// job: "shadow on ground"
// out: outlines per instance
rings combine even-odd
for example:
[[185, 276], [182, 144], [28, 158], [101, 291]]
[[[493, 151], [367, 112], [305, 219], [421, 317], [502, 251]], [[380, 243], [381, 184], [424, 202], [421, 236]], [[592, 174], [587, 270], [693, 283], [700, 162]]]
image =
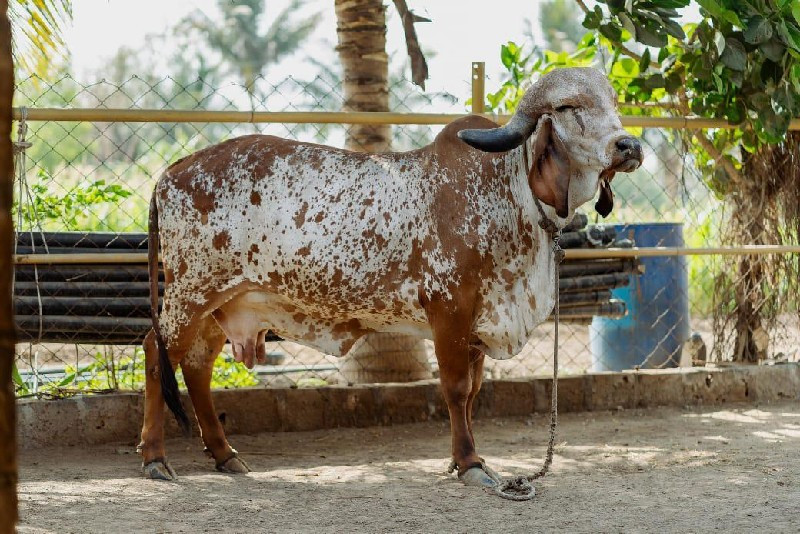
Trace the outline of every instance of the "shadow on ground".
[[[53, 448], [22, 452], [20, 493], [22, 520], [19, 532], [131, 532], [305, 531], [332, 532], [422, 531], [427, 532], [566, 530], [573, 532], [624, 531], [798, 531], [797, 503], [800, 499], [800, 405], [793, 403], [769, 405], [566, 414], [560, 420], [558, 445], [552, 473], [537, 485], [538, 497], [532, 502], [516, 504], [464, 486], [445, 473], [450, 429], [445, 421], [388, 427], [234, 436], [230, 439], [254, 471], [245, 477], [215, 473], [198, 439], [169, 440], [168, 453], [180, 477], [176, 484], [143, 480], [132, 443], [91, 448]], [[479, 451], [494, 468], [506, 474], [530, 473], [539, 468], [547, 438], [547, 418], [539, 416], [528, 418], [479, 420], [475, 428]]]

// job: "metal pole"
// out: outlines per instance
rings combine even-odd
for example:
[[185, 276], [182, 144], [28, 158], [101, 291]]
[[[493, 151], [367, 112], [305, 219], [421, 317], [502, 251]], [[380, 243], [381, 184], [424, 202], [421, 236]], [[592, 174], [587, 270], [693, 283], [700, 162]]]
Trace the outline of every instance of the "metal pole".
[[[33, 108], [27, 110], [27, 121], [96, 122], [153, 122], [174, 123], [178, 122], [199, 123], [263, 123], [286, 124], [397, 124], [444, 125], [464, 116], [464, 114], [444, 113], [351, 112], [272, 112], [134, 109]], [[656, 127], [678, 129], [736, 128], [736, 125], [723, 120], [698, 117], [666, 117], [622, 116], [621, 120], [624, 127]], [[503, 125], [510, 119], [510, 115], [492, 115], [493, 120]], [[800, 119], [791, 119], [789, 130], [800, 130]], [[476, 88], [473, 84], [473, 106], [484, 101], [475, 99]], [[19, 108], [13, 108], [14, 120], [22, 116]]]
[[692, 248], [670, 247], [632, 248], [623, 249], [619, 248], [597, 249], [565, 249], [567, 259], [586, 259], [647, 257], [711, 255], [718, 256], [778, 254], [791, 253], [800, 253], [800, 246], [749, 245], [737, 247]]
[[[662, 247], [644, 248], [570, 249], [565, 249], [565, 260], [598, 259], [674, 256], [716, 255], [720, 256], [739, 255], [760, 255], [769, 254], [800, 253], [800, 246], [751, 245], [738, 247], [697, 248]], [[130, 264], [147, 263], [147, 253], [83, 253], [81, 254], [20, 254], [14, 256], [14, 261], [17, 265], [50, 264]]]
[[483, 114], [485, 110], [484, 106], [485, 98], [485, 62], [473, 62], [472, 65], [471, 79], [472, 95], [472, 114]]

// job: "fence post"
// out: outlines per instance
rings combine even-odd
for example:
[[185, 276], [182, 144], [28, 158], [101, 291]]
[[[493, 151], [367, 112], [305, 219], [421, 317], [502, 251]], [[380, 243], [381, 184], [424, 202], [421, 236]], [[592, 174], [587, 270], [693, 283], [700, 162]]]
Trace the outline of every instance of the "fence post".
[[471, 81], [472, 93], [472, 113], [477, 114], [483, 114], [485, 110], [484, 108], [485, 96], [485, 62], [473, 62], [472, 65]]
[[11, 48], [11, 28], [7, 16], [8, 0], [0, 0], [0, 437], [0, 512], [0, 534], [12, 533], [17, 519], [17, 496], [16, 492], [17, 478], [16, 451], [15, 396], [12, 378], [12, 369], [15, 351], [15, 331], [13, 317], [12, 292], [13, 268], [11, 260], [13, 237], [13, 228], [11, 215], [13, 164], [10, 134], [12, 125], [11, 112], [14, 78]]

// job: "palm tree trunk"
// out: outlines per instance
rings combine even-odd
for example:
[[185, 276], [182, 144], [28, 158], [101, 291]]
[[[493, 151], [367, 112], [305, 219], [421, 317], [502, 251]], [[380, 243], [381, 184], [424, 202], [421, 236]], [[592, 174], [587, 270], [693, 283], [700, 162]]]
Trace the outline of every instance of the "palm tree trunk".
[[[335, 0], [338, 41], [337, 51], [343, 67], [344, 107], [345, 111], [389, 111], [388, 72], [388, 56], [386, 52], [386, 15], [383, 0]], [[342, 361], [339, 367], [350, 383], [364, 383], [419, 380], [432, 377], [424, 342], [413, 337], [392, 333], [375, 333], [366, 335], [364, 340], [352, 349]], [[351, 150], [373, 152], [385, 152], [391, 150], [391, 127], [387, 125], [353, 125], [347, 130], [346, 147]]]
[[11, 111], [13, 91], [13, 70], [10, 23], [7, 16], [8, 0], [0, 0], [0, 437], [0, 512], [0, 533], [13, 532], [17, 517], [17, 506], [16, 485], [17, 479], [16, 448], [15, 400], [12, 379], [12, 367], [14, 358], [15, 340], [11, 294], [13, 271], [11, 262], [13, 231], [11, 212], [13, 168], [11, 139]]
[[[335, 8], [337, 19], [337, 31], [339, 44], [337, 49], [343, 69], [344, 111], [389, 111], [388, 74], [388, 57], [386, 51], [386, 15], [383, 0], [335, 0]], [[389, 151], [391, 144], [391, 127], [387, 125], [353, 125], [347, 130], [346, 147], [352, 150], [375, 152]]]

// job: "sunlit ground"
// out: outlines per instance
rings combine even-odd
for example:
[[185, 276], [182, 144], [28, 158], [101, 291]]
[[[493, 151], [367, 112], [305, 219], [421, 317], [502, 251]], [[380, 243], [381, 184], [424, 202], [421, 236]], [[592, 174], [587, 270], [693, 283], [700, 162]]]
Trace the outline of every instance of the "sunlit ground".
[[[198, 439], [168, 441], [168, 454], [180, 477], [176, 484], [142, 479], [133, 435], [129, 444], [22, 451], [20, 495], [23, 520], [20, 532], [234, 531], [422, 531], [426, 532], [566, 530], [580, 532], [613, 531], [675, 532], [720, 530], [789, 532], [800, 529], [797, 505], [800, 500], [800, 409], [796, 402], [773, 405], [735, 405], [703, 409], [631, 410], [561, 415], [555, 460], [551, 474], [538, 484], [534, 502], [513, 503], [463, 485], [444, 472], [448, 457], [449, 427], [444, 421], [390, 427], [234, 436], [230, 440], [254, 470], [246, 477], [215, 473]], [[533, 472], [541, 465], [547, 434], [546, 417], [478, 420], [475, 430], [479, 450], [491, 466], [507, 475]]]

